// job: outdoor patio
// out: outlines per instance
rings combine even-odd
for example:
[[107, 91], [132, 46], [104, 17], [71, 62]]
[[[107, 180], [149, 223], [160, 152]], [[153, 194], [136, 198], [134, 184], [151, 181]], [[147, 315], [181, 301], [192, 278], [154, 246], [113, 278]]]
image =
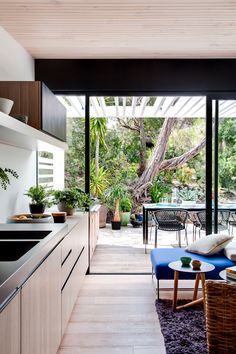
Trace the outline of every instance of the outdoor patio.
[[[99, 229], [99, 236], [97, 246], [91, 262], [91, 273], [151, 273], [150, 250], [154, 248], [154, 226], [152, 229], [152, 238], [147, 246], [147, 253], [144, 252], [143, 237], [143, 228], [134, 228], [130, 225], [121, 227], [121, 230], [112, 230], [110, 224], [106, 224], [106, 228]], [[178, 243], [175, 232], [158, 231], [158, 237], [157, 241], [158, 247], [177, 247]], [[190, 244], [193, 238], [192, 225], [188, 225], [188, 238]], [[182, 232], [182, 246], [186, 245], [184, 241], [184, 232]], [[150, 228], [149, 226], [149, 236], [150, 234]], [[205, 234], [202, 231], [202, 236]]]

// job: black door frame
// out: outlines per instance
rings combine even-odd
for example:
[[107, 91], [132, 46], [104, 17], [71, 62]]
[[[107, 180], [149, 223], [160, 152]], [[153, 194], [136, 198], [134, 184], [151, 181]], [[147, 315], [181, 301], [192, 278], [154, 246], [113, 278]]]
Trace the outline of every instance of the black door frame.
[[[93, 91], [88, 92], [80, 91], [54, 91], [55, 94], [72, 95], [78, 95], [85, 96], [85, 192], [90, 194], [90, 105], [89, 107], [90, 97], [97, 96], [95, 97], [104, 96], [122, 96], [120, 97], [129, 96], [206, 96], [206, 147], [205, 176], [205, 192], [206, 214], [206, 233], [207, 235], [212, 233], [212, 221], [214, 221], [214, 232], [217, 233], [218, 229], [218, 126], [219, 116], [218, 112], [219, 104], [219, 100], [236, 99], [236, 92], [214, 92], [170, 91], [167, 92], [163, 91], [127, 91], [100, 91], [99, 92]], [[212, 197], [213, 185], [214, 187], [214, 220], [212, 220]], [[214, 159], [213, 156], [213, 118], [214, 120]], [[212, 116], [213, 110], [213, 101], [215, 101], [215, 117]], [[213, 176], [213, 171], [214, 173], [214, 179]]]

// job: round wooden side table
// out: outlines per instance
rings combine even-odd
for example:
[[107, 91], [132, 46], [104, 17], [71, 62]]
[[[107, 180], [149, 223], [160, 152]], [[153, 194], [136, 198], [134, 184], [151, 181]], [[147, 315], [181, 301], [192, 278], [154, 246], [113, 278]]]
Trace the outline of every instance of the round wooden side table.
[[[205, 283], [205, 273], [211, 271], [215, 269], [215, 266], [209, 263], [203, 262], [202, 262], [200, 270], [195, 270], [190, 266], [182, 266], [182, 262], [180, 261], [176, 261], [168, 264], [169, 268], [170, 268], [175, 271], [174, 272], [174, 283], [173, 298], [172, 307], [173, 311], [179, 310], [202, 302], [204, 303], [205, 295], [204, 287]], [[183, 305], [177, 307], [178, 289], [179, 272], [182, 272], [191, 273], [196, 275], [195, 279], [195, 283], [193, 296], [193, 300]], [[201, 279], [202, 287], [203, 297], [197, 299], [198, 290], [199, 282]]]

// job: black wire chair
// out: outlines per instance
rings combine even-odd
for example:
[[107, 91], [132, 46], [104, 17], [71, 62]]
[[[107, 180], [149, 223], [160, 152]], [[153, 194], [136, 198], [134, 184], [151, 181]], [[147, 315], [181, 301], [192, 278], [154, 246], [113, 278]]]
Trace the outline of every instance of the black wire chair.
[[[221, 231], [228, 230], [229, 232], [229, 223], [230, 213], [231, 212], [223, 210], [225, 211], [218, 211], [218, 229], [219, 233]], [[199, 230], [199, 238], [200, 236], [200, 232], [206, 230], [206, 212], [204, 211], [195, 212], [198, 219], [199, 225], [200, 223]], [[212, 212], [212, 220], [214, 220], [214, 212]]]
[[236, 211], [232, 211], [231, 213], [230, 211], [229, 224], [229, 231], [230, 235], [233, 235], [233, 228], [236, 227]]
[[190, 211], [192, 212], [188, 212], [188, 217], [193, 226], [193, 242], [196, 241], [197, 232], [197, 228], [201, 227], [200, 226], [199, 220], [197, 216], [195, 210], [194, 212]]
[[186, 227], [187, 214], [188, 215], [187, 211], [181, 209], [181, 210], [177, 209], [173, 210], [174, 209], [163, 209], [161, 210], [153, 211], [153, 219], [155, 223], [155, 249], [157, 246], [157, 232], [158, 230], [167, 231], [176, 231], [177, 233], [179, 247], [181, 247], [181, 230], [185, 230], [185, 239], [188, 246], [187, 230]]

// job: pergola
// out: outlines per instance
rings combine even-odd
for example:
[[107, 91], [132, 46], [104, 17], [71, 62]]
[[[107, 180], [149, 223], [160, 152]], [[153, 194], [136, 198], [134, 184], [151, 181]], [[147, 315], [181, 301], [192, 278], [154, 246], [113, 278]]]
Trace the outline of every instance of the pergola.
[[[103, 117], [112, 118], [116, 117], [123, 118], [127, 117], [131, 118], [150, 117], [163, 118], [167, 117], [180, 118], [206, 118], [206, 96], [154, 96], [110, 97], [108, 101], [107, 97], [94, 97], [96, 96], [90, 98], [90, 117]], [[58, 98], [66, 108], [68, 117], [85, 117], [85, 96], [65, 96], [57, 95]], [[221, 100], [219, 103], [219, 118], [236, 117], [236, 101], [232, 100]]]

